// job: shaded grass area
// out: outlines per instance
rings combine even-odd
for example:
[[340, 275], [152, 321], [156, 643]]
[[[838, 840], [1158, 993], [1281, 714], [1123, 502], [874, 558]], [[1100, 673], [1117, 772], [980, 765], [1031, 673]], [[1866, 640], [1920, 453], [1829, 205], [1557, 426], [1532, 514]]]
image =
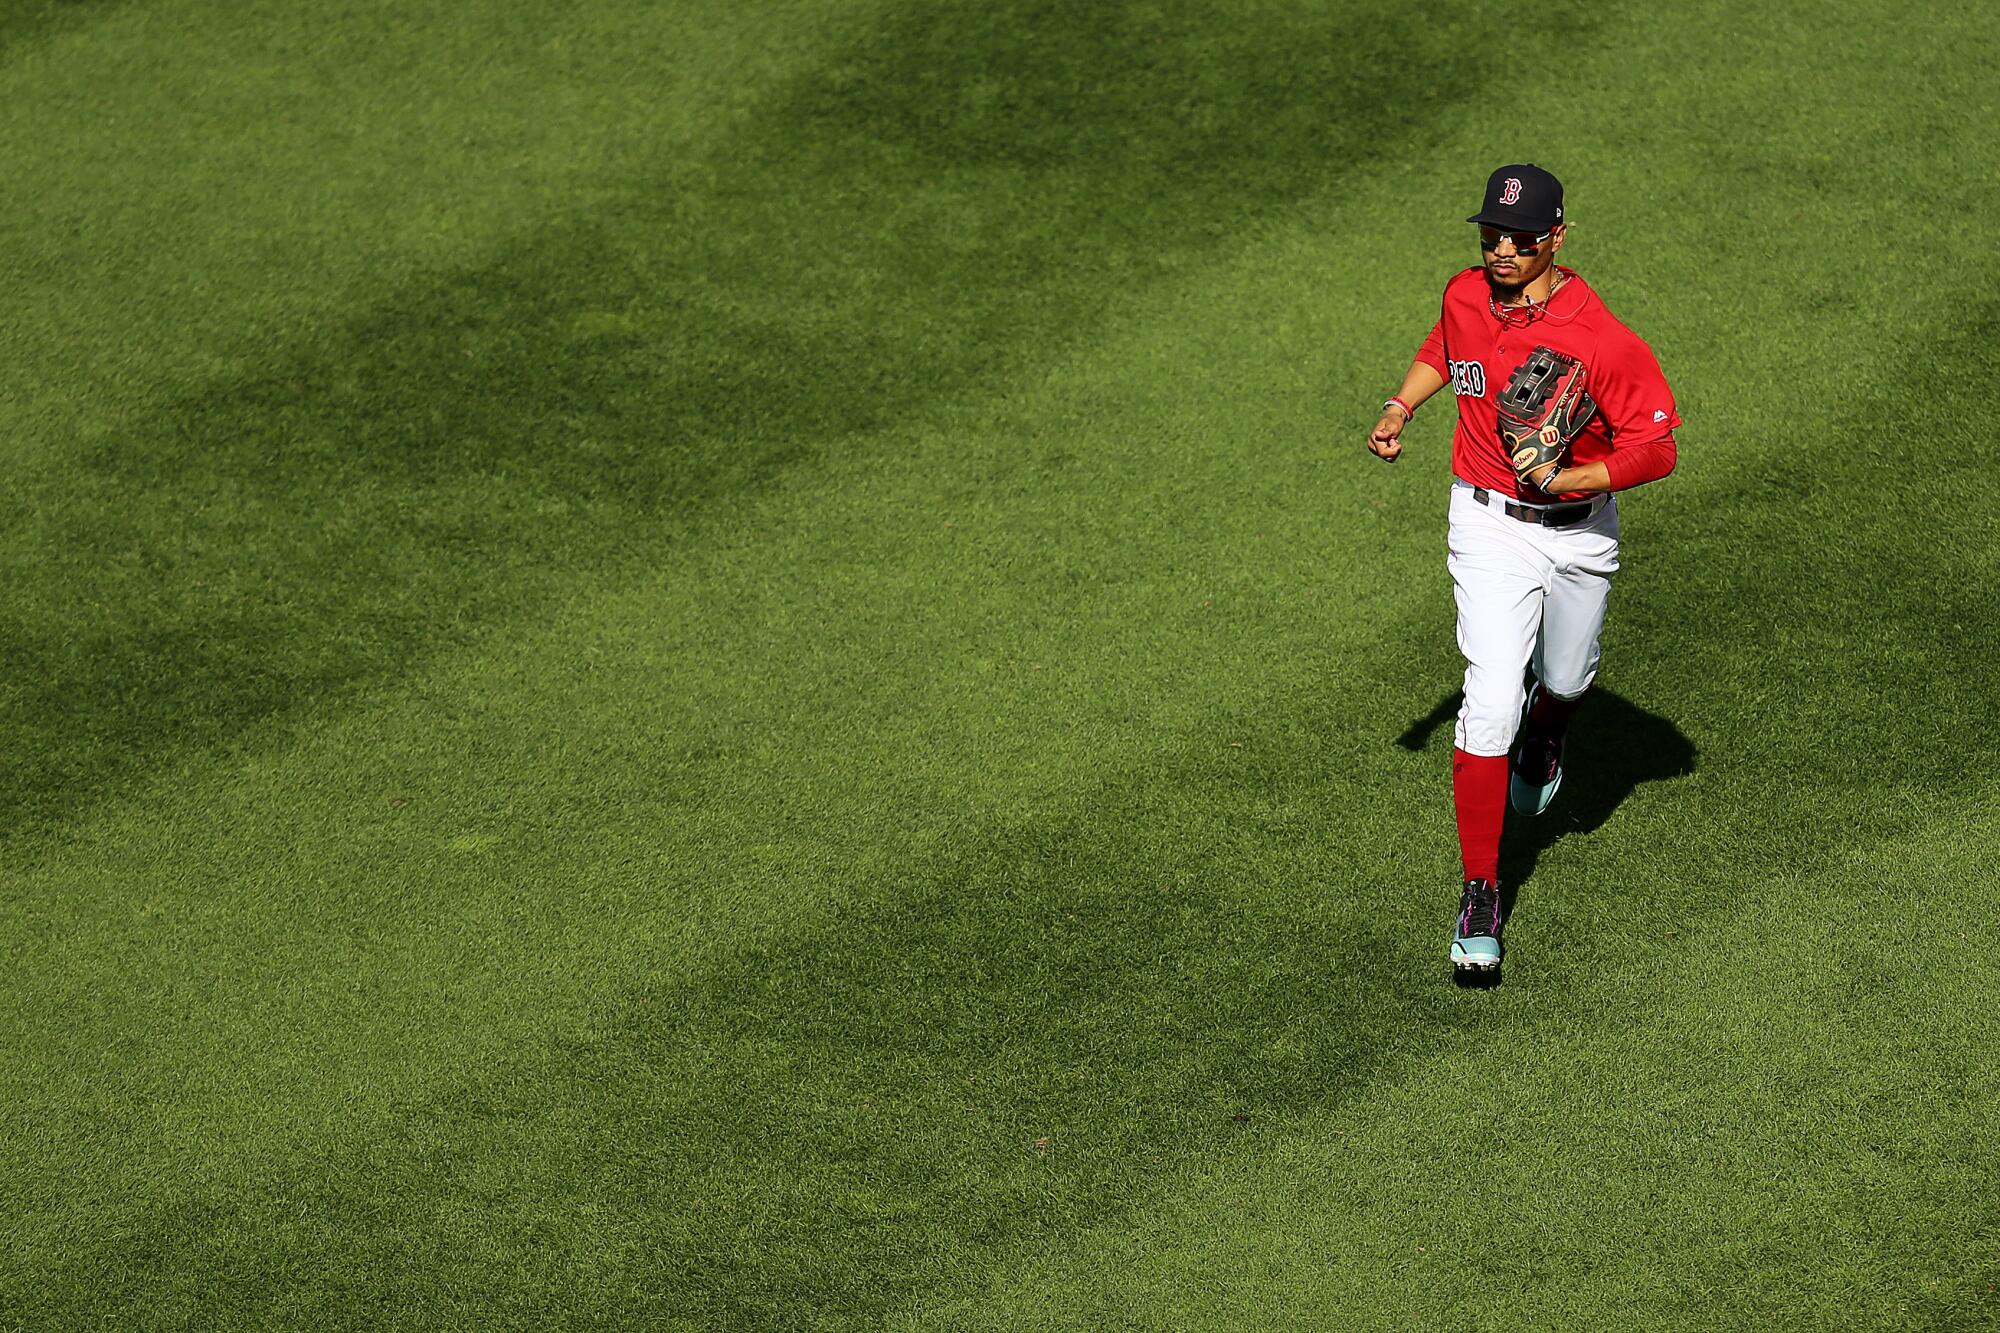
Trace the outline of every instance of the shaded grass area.
[[93, 16], [116, 6], [122, 0], [8, 0], [0, 6], [0, 59], [6, 58], [16, 48], [87, 23]]
[[[1254, 1162], [1266, 1139], [1353, 1103], [1394, 1105], [1434, 1065], [1470, 1080], [1482, 1060], [1552, 1060], [1531, 1024], [1593, 1025], [1611, 990], [1659, 981], [1615, 1011], [1637, 1033], [1666, 1005], [1687, 1033], [1758, 971], [1732, 946], [1713, 955], [1713, 986], [1678, 988], [1673, 972], [1742, 907], [1742, 884], [1771, 867], [1835, 870], [1848, 849], [1951, 802], [1954, 766], [1987, 758], [1962, 725], [1990, 714], [1982, 512], [1975, 422], [1999, 367], [1978, 310], [1934, 371], [1918, 356], [1898, 380], [1932, 404], [1940, 463], [1922, 474], [1884, 471], [1874, 429], [1902, 399], [1860, 400], [1837, 438], [1797, 437], [1817, 493], [1777, 485], [1647, 527], [1617, 610], [1627, 680], [1578, 723], [1578, 778], [1557, 818], [1509, 844], [1524, 885], [1525, 974], [1475, 1009], [1440, 985], [1444, 904], [1385, 890], [1338, 835], [1400, 796], [1442, 805], [1442, 768], [1416, 787], [1380, 719], [1431, 694], [1384, 703], [1367, 666], [1325, 683], [1287, 663], [1232, 723], [1273, 741], [1226, 771], [1186, 733], [1111, 768], [1069, 750], [1066, 791], [1017, 819], [917, 802], [867, 826], [921, 825], [948, 850], [901, 859], [856, 899], [695, 968], [671, 949], [607, 981], [588, 1029], [460, 1085], [410, 1096], [380, 1139], [340, 1139], [126, 1209], [84, 1198], [68, 1243], [11, 1286], [22, 1318], [183, 1326], [338, 1323], [864, 1327], [1102, 1226], [1140, 1225], [1189, 1172]], [[79, 632], [23, 596], [13, 638], [14, 819], [56, 818], [198, 746], [228, 745], [349, 689], [383, 689], [448, 645], [532, 623], [547, 601], [682, 543], [774, 478], [961, 393], [1020, 393], [1062, 340], [1092, 338], [1130, 287], [1200, 260], [1370, 151], [1326, 158], [1328, 134], [1415, 132], [1408, 108], [1475, 85], [1458, 55], [1382, 51], [1365, 31], [1287, 22], [1216, 36], [1180, 13], [905, 10], [774, 105], [759, 133], [596, 200], [593, 213], [478, 270], [390, 300], [332, 340], [93, 450], [77, 497], [37, 531], [73, 540], [57, 569], [96, 609]], [[1686, 1054], [1666, 1042], [1594, 1121], [1586, 1148], [1613, 1188], [1644, 1189], [1620, 1149], [1658, 1141], [1618, 1118]], [[1479, 1168], [1414, 1137], [1371, 1178], [1387, 1211], [1470, 1182]], [[771, 793], [746, 782], [712, 825], [736, 849], [764, 835]], [[976, 492], [980, 462], [945, 439], [909, 464]], [[1497, 1243], [1420, 1276], [1523, 1281]], [[858, 677], [903, 644], [874, 641], [809, 645]], [[939, 615], [961, 629], [1020, 609], [1004, 590]], [[1380, 733], [1384, 758], [1340, 767], [1337, 733]], [[1909, 514], [1945, 515], [1943, 544], [1911, 559]], [[1381, 822], [1388, 836], [1449, 838], [1441, 818]], [[946, 706], [976, 713], [981, 697], [945, 662]], [[966, 577], [1047, 590], [968, 553]], [[1167, 1299], [1094, 1317], [1170, 1325]], [[1191, 1264], [1221, 1253], [1252, 1275], [1261, 1259], [1195, 1238]], [[577, 836], [570, 874], [601, 874], [589, 830]], [[1552, 1137], [1575, 1129], [1528, 1106], [1522, 1125]], [[590, 898], [552, 875], [540, 908]], [[997, 729], [976, 718], [951, 738], [991, 745]], [[1363, 1282], [1383, 1255], [1364, 1251], [1345, 1275]], [[413, 876], [417, 899], [452, 880]]]
[[[1589, 697], [1588, 720], [1576, 727], [1565, 748], [1565, 767], [1579, 779], [1567, 785], [1563, 807], [1549, 818], [1507, 821], [1501, 856], [1501, 883], [1511, 913], [1521, 884], [1532, 877], [1538, 857], [1560, 837], [1597, 831], [1641, 784], [1675, 780], [1696, 771], [1697, 748], [1672, 720], [1636, 705], [1608, 687], [1596, 687]], [[1424, 716], [1414, 721], [1395, 742], [1403, 748], [1421, 752], [1441, 735], [1438, 745], [1446, 745], [1464, 696], [1462, 690], [1447, 695]]]
[[0, 622], [8, 707], [0, 713], [0, 827], [12, 831], [86, 810], [98, 795], [187, 747], [218, 747], [331, 694], [390, 682], [441, 646], [541, 604], [557, 575], [626, 563], [647, 544], [673, 540], [693, 515], [827, 449], [1026, 366], [1102, 323], [1105, 303], [1214, 245], [1261, 211], [1288, 205], [1451, 104], [1438, 90], [1468, 87], [1474, 56], [1440, 35], [1390, 51], [1392, 25], [1372, 6], [1326, 15], [1275, 5], [1218, 33], [1190, 10], [1089, 9], [1022, 2], [974, 11], [939, 5], [901, 11], [695, 160], [658, 163], [648, 176], [607, 182], [585, 211], [480, 268], [391, 296], [346, 327], [96, 439], [3, 554], [19, 595]]

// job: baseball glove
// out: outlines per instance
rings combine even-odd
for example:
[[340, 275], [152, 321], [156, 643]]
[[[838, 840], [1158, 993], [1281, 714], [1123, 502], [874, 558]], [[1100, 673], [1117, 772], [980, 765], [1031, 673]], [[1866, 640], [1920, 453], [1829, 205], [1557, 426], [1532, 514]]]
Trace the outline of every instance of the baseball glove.
[[1585, 389], [1586, 367], [1577, 359], [1538, 345], [1523, 363], [1515, 369], [1496, 400], [1500, 433], [1518, 480], [1539, 489], [1567, 465], [1569, 447], [1594, 415], [1597, 406]]

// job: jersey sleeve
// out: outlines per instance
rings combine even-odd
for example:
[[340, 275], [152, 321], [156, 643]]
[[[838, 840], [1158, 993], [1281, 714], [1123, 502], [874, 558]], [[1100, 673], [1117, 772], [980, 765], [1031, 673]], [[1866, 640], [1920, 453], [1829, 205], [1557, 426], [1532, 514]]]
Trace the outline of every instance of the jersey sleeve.
[[1441, 315], [1417, 353], [1415, 359], [1431, 367], [1449, 384], [1450, 378], [1444, 347], [1443, 319]]
[[1589, 388], [1611, 437], [1612, 453], [1604, 460], [1612, 490], [1621, 490], [1666, 476], [1678, 460], [1673, 433], [1682, 423], [1671, 391], [1653, 353], [1644, 341], [1622, 328], [1601, 347]]

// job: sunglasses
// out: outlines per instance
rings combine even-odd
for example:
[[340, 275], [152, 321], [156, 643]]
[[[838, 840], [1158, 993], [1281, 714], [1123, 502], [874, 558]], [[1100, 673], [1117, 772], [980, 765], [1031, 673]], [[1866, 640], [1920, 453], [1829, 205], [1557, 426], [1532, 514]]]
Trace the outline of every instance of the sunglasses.
[[1537, 253], [1541, 244], [1549, 240], [1553, 234], [1553, 229], [1539, 235], [1522, 232], [1505, 232], [1495, 228], [1483, 226], [1479, 228], [1482, 251], [1494, 251], [1503, 238], [1511, 240], [1517, 254], [1521, 256], [1531, 256]]

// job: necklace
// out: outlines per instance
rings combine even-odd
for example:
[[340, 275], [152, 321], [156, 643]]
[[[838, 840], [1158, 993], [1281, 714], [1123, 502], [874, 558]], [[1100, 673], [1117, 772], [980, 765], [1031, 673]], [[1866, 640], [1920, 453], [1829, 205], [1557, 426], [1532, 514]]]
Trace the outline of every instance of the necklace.
[[1558, 267], [1547, 295], [1539, 305], [1534, 300], [1527, 292], [1523, 291], [1520, 303], [1503, 306], [1496, 301], [1489, 288], [1489, 308], [1496, 320], [1506, 325], [1514, 325], [1518, 314], [1520, 324], [1525, 325], [1544, 315], [1553, 297], [1567, 281], [1569, 275]]

